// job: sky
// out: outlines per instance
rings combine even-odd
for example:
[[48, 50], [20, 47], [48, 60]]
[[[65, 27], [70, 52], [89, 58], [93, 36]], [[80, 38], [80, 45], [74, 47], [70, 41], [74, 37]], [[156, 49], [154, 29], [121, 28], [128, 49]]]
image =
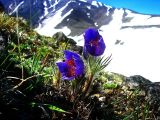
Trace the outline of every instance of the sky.
[[109, 5], [113, 7], [122, 8], [127, 8], [135, 11], [141, 13], [147, 14], [151, 14], [160, 15], [160, 0], [96, 0], [106, 4], [107, 5]]

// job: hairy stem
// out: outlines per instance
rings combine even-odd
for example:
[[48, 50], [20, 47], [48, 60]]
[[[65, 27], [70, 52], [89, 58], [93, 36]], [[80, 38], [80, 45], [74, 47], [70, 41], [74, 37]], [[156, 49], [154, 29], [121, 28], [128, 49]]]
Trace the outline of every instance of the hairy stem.
[[87, 96], [91, 86], [93, 79], [93, 74], [91, 74], [88, 79], [85, 83], [83, 91], [84, 95], [85, 98]]

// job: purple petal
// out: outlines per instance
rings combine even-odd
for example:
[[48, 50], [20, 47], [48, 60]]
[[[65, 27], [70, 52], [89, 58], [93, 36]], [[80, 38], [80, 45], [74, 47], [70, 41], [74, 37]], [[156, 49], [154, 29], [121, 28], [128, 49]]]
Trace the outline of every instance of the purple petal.
[[58, 62], [60, 63], [56, 63], [62, 76], [62, 79], [65, 80], [71, 80], [75, 78], [75, 76], [67, 76], [69, 71], [67, 70], [69, 69], [68, 65], [64, 62]]
[[84, 72], [84, 62], [80, 59], [75, 59], [76, 68], [76, 72], [75, 70], [77, 76], [82, 75]]
[[60, 62], [56, 63], [59, 69], [59, 70], [62, 74], [67, 72], [68, 71], [68, 67], [66, 63], [64, 62]]
[[93, 28], [88, 28], [90, 29], [87, 29], [84, 33], [85, 44], [89, 44], [91, 40], [95, 40], [99, 38], [100, 36], [98, 30], [97, 30]]
[[104, 53], [106, 46], [102, 37], [101, 37], [99, 41], [99, 46], [98, 50], [97, 55], [102, 55]]
[[64, 52], [66, 60], [64, 61], [66, 62], [61, 62], [57, 63], [58, 68], [62, 75], [62, 79], [65, 80], [65, 79], [67, 80], [71, 80], [78, 76], [83, 74], [84, 72], [84, 64], [80, 56], [77, 54], [73, 52], [66, 50]]
[[69, 76], [62, 75], [62, 79], [65, 80], [72, 80], [76, 77], [75, 76], [67, 77]]
[[65, 50], [64, 53], [66, 60], [69, 60], [75, 58], [76, 59], [80, 59], [80, 56], [78, 54], [68, 50]]
[[103, 54], [105, 50], [106, 47], [102, 37], [99, 39], [99, 40], [97, 45], [90, 46], [92, 45], [88, 44], [85, 46], [87, 51], [92, 55], [95, 56], [99, 56]]
[[93, 56], [97, 56], [97, 51], [98, 51], [96, 46], [94, 46], [86, 45], [86, 49], [90, 55], [91, 54]]
[[[73, 59], [75, 64], [75, 66], [74, 66], [76, 71], [75, 72], [75, 76], [76, 76], [80, 75], [84, 73], [84, 64], [80, 56], [76, 53], [69, 51], [65, 51], [65, 55], [68, 60]], [[67, 62], [67, 61], [66, 60], [66, 62]]]
[[65, 59], [70, 60], [68, 59], [72, 59], [72, 52], [68, 50], [66, 50], [64, 51]]
[[83, 56], [86, 60], [88, 58], [88, 54], [89, 56], [87, 49], [86, 51], [86, 46], [84, 44], [83, 51]]

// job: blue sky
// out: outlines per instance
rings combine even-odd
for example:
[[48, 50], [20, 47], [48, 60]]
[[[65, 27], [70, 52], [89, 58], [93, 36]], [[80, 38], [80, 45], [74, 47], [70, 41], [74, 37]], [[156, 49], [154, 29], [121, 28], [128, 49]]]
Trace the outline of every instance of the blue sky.
[[160, 0], [96, 0], [106, 4], [107, 5], [109, 5], [115, 7], [121, 8], [121, 7], [130, 9], [135, 11], [138, 12], [146, 14], [159, 14], [160, 16]]

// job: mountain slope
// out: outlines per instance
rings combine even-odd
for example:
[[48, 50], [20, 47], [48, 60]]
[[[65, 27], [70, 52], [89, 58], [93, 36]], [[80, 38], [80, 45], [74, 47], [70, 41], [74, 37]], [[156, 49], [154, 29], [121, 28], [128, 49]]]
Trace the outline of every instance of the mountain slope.
[[[107, 48], [105, 54], [108, 55], [112, 53], [113, 59], [107, 70], [123, 74], [128, 76], [132, 75], [139, 74], [153, 81], [160, 81], [158, 73], [160, 66], [160, 56], [158, 51], [160, 51], [159, 45], [160, 45], [159, 39], [160, 27], [160, 16], [150, 15], [143, 15], [130, 10], [124, 9], [123, 8], [119, 9], [108, 6], [94, 0], [46, 0], [42, 1], [34, 0], [36, 1], [28, 0], [20, 0], [15, 4], [19, 5], [19, 15], [29, 20], [30, 20], [31, 26], [34, 26], [39, 33], [43, 35], [50, 36], [54, 34], [59, 31], [63, 31], [68, 36], [75, 39], [79, 43], [77, 44], [83, 45], [83, 31], [89, 27], [94, 27], [98, 29], [102, 35], [106, 43]], [[14, 4], [12, 0], [0, 0], [4, 4], [6, 11], [10, 14], [15, 15], [15, 10]], [[14, 9], [10, 9], [13, 7]]]

